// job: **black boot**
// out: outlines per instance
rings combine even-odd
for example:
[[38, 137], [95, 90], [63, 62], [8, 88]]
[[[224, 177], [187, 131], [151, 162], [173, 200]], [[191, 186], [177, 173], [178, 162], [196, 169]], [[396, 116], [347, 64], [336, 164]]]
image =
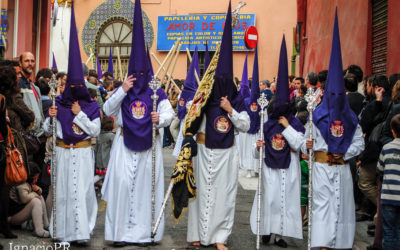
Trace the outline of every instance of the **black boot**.
[[9, 199], [9, 187], [7, 186], [3, 186], [1, 187], [0, 188], [0, 201], [1, 199], [2, 203], [0, 206], [0, 234], [3, 234], [5, 238], [10, 239], [17, 238], [17, 235], [13, 234], [10, 229], [10, 227], [8, 221], [8, 213], [9, 205], [8, 207]]

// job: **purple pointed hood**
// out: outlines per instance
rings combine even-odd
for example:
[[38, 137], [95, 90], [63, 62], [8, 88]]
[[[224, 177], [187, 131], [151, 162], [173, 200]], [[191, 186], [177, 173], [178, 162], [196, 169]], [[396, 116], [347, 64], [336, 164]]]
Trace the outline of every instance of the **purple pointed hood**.
[[90, 120], [93, 120], [100, 117], [99, 105], [90, 96], [84, 80], [79, 44], [76, 26], [74, 10], [74, 5], [72, 2], [69, 46], [68, 67], [67, 80], [64, 93], [56, 98], [56, 103], [58, 110], [57, 118], [61, 124], [63, 135], [63, 139], [66, 144], [74, 144], [86, 138], [88, 135], [73, 122], [75, 115], [71, 112], [71, 107], [74, 102], [77, 101], [81, 107], [82, 111], [87, 115]]
[[260, 114], [259, 116], [260, 109], [258, 104], [257, 101], [260, 96], [259, 81], [258, 55], [258, 49], [257, 46], [255, 50], [254, 63], [252, 78], [252, 81], [250, 97], [246, 98], [245, 101], [245, 106], [250, 118], [250, 127], [247, 133], [251, 134], [255, 134], [258, 133], [260, 126]]
[[100, 79], [104, 76], [103, 75], [100, 62], [98, 56], [96, 57], [97, 65], [97, 69], [98, 79]]
[[107, 71], [113, 75], [114, 75], [113, 64], [112, 49], [110, 46], [109, 54], [108, 69]]
[[205, 64], [204, 68], [205, 66], [204, 71], [206, 72], [210, 63], [210, 57], [208, 49], [208, 40], [205, 45], [205, 57], [204, 66]]
[[313, 121], [320, 131], [328, 147], [328, 152], [335, 154], [345, 154], [350, 145], [358, 124], [357, 117], [350, 107], [346, 95], [344, 85], [340, 38], [338, 23], [337, 8], [336, 9], [331, 54], [325, 92], [322, 102], [315, 110], [313, 114]]
[[269, 114], [269, 118], [264, 127], [265, 153], [265, 157], [264, 159], [267, 166], [271, 168], [280, 168], [284, 169], [289, 167], [291, 159], [289, 144], [282, 134], [284, 127], [277, 122], [281, 116], [285, 116], [289, 122], [291, 127], [300, 132], [304, 133], [305, 129], [301, 123], [292, 113], [290, 107], [289, 85], [288, 72], [288, 62], [285, 36], [283, 36], [280, 52], [279, 66], [278, 70], [277, 87], [273, 109], [273, 113]]
[[53, 55], [52, 64], [52, 68], [57, 69], [58, 69], [57, 66], [55, 58], [54, 52], [52, 53]]
[[199, 75], [198, 47], [196, 46], [190, 66], [184, 83], [184, 87], [180, 96], [180, 98], [178, 104], [178, 117], [180, 120], [184, 119], [184, 118], [186, 114], [186, 104], [193, 99], [198, 87], [198, 84], [195, 75], [195, 70]]
[[205, 144], [207, 148], [228, 148], [232, 146], [234, 142], [234, 130], [233, 125], [228, 116], [227, 112], [220, 108], [220, 101], [221, 97], [227, 97], [234, 109], [239, 113], [245, 110], [245, 107], [243, 99], [239, 94], [236, 86], [233, 81], [233, 65], [232, 42], [232, 24], [231, 4], [229, 1], [229, 5], [224, 29], [219, 57], [214, 78], [214, 84], [207, 108], [206, 115], [206, 135]]
[[241, 84], [241, 88], [239, 92], [241, 95], [243, 99], [247, 98], [250, 96], [250, 92], [248, 78], [248, 65], [247, 67], [248, 51], [246, 54], [243, 71], [242, 76]]
[[[135, 0], [132, 42], [131, 51], [128, 68], [128, 76], [132, 76], [136, 78], [134, 82], [134, 87], [129, 90], [121, 105], [123, 122], [124, 142], [125, 146], [131, 150], [136, 151], [142, 151], [150, 149], [152, 145], [152, 130], [151, 113], [153, 110], [153, 102], [151, 98], [153, 91], [149, 88], [149, 83], [151, 79], [151, 67], [146, 52], [144, 36], [142, 13], [140, 0]], [[157, 91], [158, 97], [159, 95], [158, 103], [167, 98], [163, 90], [161, 88]]]

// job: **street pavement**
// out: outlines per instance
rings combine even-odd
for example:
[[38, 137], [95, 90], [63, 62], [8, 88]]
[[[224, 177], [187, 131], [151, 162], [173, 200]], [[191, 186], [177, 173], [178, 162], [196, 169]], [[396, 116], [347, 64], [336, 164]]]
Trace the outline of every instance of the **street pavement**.
[[[120, 249], [128, 250], [139, 249], [158, 249], [167, 250], [190, 249], [216, 249], [213, 247], [192, 247], [186, 241], [187, 217], [187, 213], [184, 214], [179, 222], [175, 223], [171, 214], [171, 205], [170, 200], [167, 204], [165, 219], [165, 230], [162, 242], [155, 246], [142, 247], [131, 245], [121, 248], [114, 248], [111, 243], [104, 240], [104, 229], [105, 213], [106, 203], [98, 198], [99, 208], [97, 220], [95, 229], [88, 245], [84, 247], [72, 246], [68, 249], [86, 249], [97, 250]], [[252, 233], [250, 227], [249, 218], [257, 184], [257, 177], [245, 178], [245, 171], [239, 170], [239, 181], [236, 204], [235, 220], [232, 233], [227, 243], [228, 249], [239, 250], [255, 249], [256, 241], [256, 237]], [[0, 237], [0, 243], [7, 249], [20, 250], [24, 249], [28, 250], [45, 250], [56, 249], [54, 243], [49, 239], [43, 239], [32, 236], [31, 232], [25, 229], [12, 230], [18, 235], [18, 239], [9, 240]], [[357, 231], [354, 244], [353, 249], [366, 250], [366, 246], [372, 243], [373, 239], [366, 234], [368, 222], [359, 222], [357, 225]], [[167, 148], [163, 148], [165, 172], [165, 189], [168, 187], [169, 179], [175, 160], [172, 156], [172, 150]], [[307, 231], [304, 231], [304, 240], [285, 238], [289, 246], [287, 249], [307, 249]], [[274, 250], [281, 249], [273, 244], [273, 237], [268, 245], [261, 245], [261, 249], [270, 249]]]

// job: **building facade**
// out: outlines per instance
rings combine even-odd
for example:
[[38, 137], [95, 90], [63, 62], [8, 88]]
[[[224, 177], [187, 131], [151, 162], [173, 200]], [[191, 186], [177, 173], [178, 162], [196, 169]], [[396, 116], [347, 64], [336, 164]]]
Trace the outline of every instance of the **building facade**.
[[311, 71], [318, 72], [325, 69], [328, 69], [332, 37], [335, 8], [337, 7], [338, 11], [339, 25], [343, 63], [343, 68], [353, 64], [359, 65], [363, 70], [365, 75], [378, 74], [384, 74], [389, 75], [400, 72], [400, 65], [398, 61], [400, 58], [400, 34], [397, 29], [400, 27], [400, 1], [396, 0], [354, 0], [350, 1], [336, 0], [297, 0], [298, 14], [298, 22], [301, 26], [300, 74], [304, 75]]
[[[67, 71], [68, 42], [69, 38], [70, 0], [8, 0], [0, 6], [7, 11], [8, 22], [7, 45], [3, 58], [15, 58], [25, 51], [33, 51], [37, 61], [37, 68], [52, 66], [52, 54], [54, 53], [57, 65], [60, 71]], [[114, 76], [125, 76], [130, 50], [131, 33], [134, 1], [130, 0], [76, 0], [74, 4], [76, 20], [80, 42], [82, 61], [88, 63], [89, 68], [94, 68], [97, 54], [101, 62], [103, 72], [107, 70], [109, 52], [111, 47], [114, 65]], [[259, 57], [260, 79], [271, 79], [276, 76], [278, 68], [279, 50], [283, 34], [285, 34], [288, 48], [288, 60], [292, 58], [293, 35], [293, 29], [296, 23], [297, 6], [295, 0], [251, 0], [239, 13], [251, 14], [255, 16], [255, 25], [258, 29], [259, 39]], [[162, 16], [225, 14], [228, 6], [228, 0], [224, 1], [205, 0], [201, 1], [191, 0], [141, 0], [142, 5], [146, 39], [151, 54], [155, 53], [155, 57], [151, 56], [153, 67], [158, 70], [157, 60], [163, 61], [168, 52], [157, 50], [158, 18]], [[188, 68], [188, 58], [185, 50], [182, 50], [178, 56], [173, 78], [184, 79]], [[234, 71], [236, 77], [241, 78], [246, 51], [234, 51]], [[252, 71], [254, 51], [249, 51], [249, 70]], [[232, 9], [238, 5], [239, 0], [232, 0]], [[194, 46], [190, 46], [190, 50], [194, 51]]]
[[50, 35], [51, 9], [51, 0], [1, 0], [1, 7], [2, 11], [6, 16], [5, 32], [2, 32], [2, 45], [1, 49], [3, 58], [11, 59], [19, 57], [22, 52], [29, 51], [35, 55], [36, 61], [36, 69], [49, 66], [50, 58], [49, 52], [50, 50]]

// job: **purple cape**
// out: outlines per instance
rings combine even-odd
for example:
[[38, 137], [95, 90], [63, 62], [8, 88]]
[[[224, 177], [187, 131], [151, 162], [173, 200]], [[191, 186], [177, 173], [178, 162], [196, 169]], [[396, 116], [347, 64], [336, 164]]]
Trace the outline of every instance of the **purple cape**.
[[350, 107], [346, 95], [344, 85], [340, 40], [339, 30], [338, 25], [337, 8], [335, 14], [335, 19], [330, 62], [326, 84], [326, 90], [322, 102], [315, 110], [313, 114], [313, 121], [320, 131], [323, 138], [328, 146], [328, 152], [335, 154], [345, 154], [350, 146], [358, 124], [358, 120], [357, 117]]
[[286, 117], [291, 126], [297, 131], [304, 133], [305, 130], [301, 122], [292, 114], [290, 106], [289, 87], [287, 55], [285, 37], [283, 37], [280, 53], [279, 66], [278, 72], [277, 87], [273, 109], [273, 113], [269, 114], [269, 118], [264, 127], [265, 153], [265, 162], [268, 167], [273, 168], [285, 169], [289, 167], [291, 159], [290, 150], [288, 143], [282, 134], [284, 127], [278, 123], [280, 116]]
[[78, 101], [82, 111], [86, 114], [91, 121], [100, 117], [99, 107], [96, 101], [90, 98], [90, 96], [84, 80], [78, 39], [75, 20], [74, 8], [72, 3], [69, 49], [69, 56], [67, 81], [64, 93], [56, 98], [56, 105], [58, 108], [57, 118], [61, 124], [63, 135], [63, 139], [66, 144], [74, 144], [84, 139], [88, 136], [83, 130], [73, 123], [75, 116], [71, 111], [71, 107], [74, 102]]
[[[134, 23], [132, 39], [132, 48], [128, 68], [128, 76], [133, 75], [136, 79], [134, 82], [134, 87], [129, 90], [122, 103], [121, 108], [123, 121], [124, 143], [127, 148], [134, 151], [144, 151], [150, 149], [152, 145], [152, 130], [151, 113], [153, 110], [153, 100], [150, 98], [153, 93], [148, 84], [151, 79], [151, 68], [149, 60], [146, 53], [142, 18], [142, 14], [140, 0], [135, 0]], [[161, 101], [168, 98], [165, 93], [161, 88], [157, 90], [158, 97], [157, 104]]]
[[234, 142], [234, 130], [233, 125], [228, 116], [227, 112], [220, 108], [220, 98], [226, 96], [231, 103], [232, 107], [239, 113], [245, 110], [245, 107], [243, 99], [239, 94], [233, 80], [232, 47], [231, 4], [229, 4], [226, 21], [221, 46], [220, 54], [214, 78], [215, 80], [209, 101], [206, 112], [206, 135], [205, 144], [207, 148], [228, 148], [232, 146]]
[[197, 46], [196, 45], [195, 51], [193, 55], [192, 61], [189, 68], [184, 84], [184, 88], [181, 93], [180, 98], [178, 102], [178, 117], [180, 120], [184, 119], [184, 118], [186, 114], [186, 104], [193, 99], [194, 96], [198, 87], [198, 84], [195, 77], [195, 69], [198, 75], [199, 71], [198, 54]]

